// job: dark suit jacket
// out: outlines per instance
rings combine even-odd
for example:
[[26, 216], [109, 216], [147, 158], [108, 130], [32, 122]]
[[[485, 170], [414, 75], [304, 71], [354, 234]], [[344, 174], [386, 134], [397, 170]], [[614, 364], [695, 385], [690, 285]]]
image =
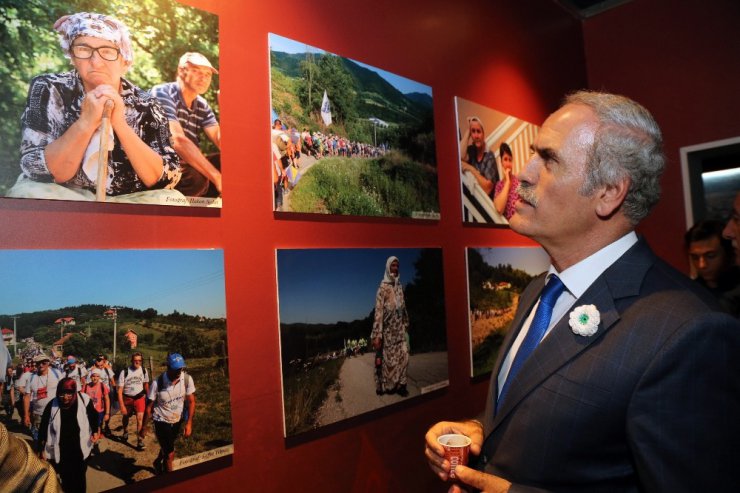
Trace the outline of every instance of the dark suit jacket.
[[511, 329], [504, 342], [493, 371], [483, 423], [486, 439], [480, 459], [483, 470], [503, 477], [514, 483], [513, 491], [530, 491], [534, 488], [556, 491], [612, 492], [627, 491], [679, 492], [740, 491], [740, 323], [728, 315], [714, 311], [718, 307], [708, 293], [696, 287], [692, 281], [655, 256], [642, 239], [606, 270], [573, 305], [595, 304], [602, 318], [595, 336], [577, 336], [569, 326], [567, 313], [522, 366], [495, 418], [493, 400], [497, 392], [497, 377], [504, 357], [544, 285], [544, 274], [533, 281], [524, 291]]

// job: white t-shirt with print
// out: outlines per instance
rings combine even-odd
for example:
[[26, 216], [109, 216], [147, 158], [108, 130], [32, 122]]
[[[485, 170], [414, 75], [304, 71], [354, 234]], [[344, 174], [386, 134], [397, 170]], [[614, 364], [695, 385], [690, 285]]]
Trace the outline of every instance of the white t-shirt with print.
[[25, 393], [30, 394], [31, 404], [31, 410], [32, 414], [42, 415], [46, 406], [56, 395], [56, 391], [58, 383], [61, 378], [61, 374], [57, 373], [55, 369], [50, 368], [45, 375], [33, 374], [30, 378], [29, 384], [25, 388]]
[[145, 372], [143, 368], [135, 369], [129, 366], [127, 375], [125, 374], [125, 370], [120, 372], [118, 380], [118, 387], [123, 389], [123, 394], [126, 396], [135, 396], [144, 391], [144, 384], [149, 382], [148, 372]]
[[155, 379], [151, 384], [148, 397], [150, 401], [154, 401], [152, 414], [153, 420], [162, 422], [173, 423], [180, 421], [184, 406], [185, 396], [193, 394], [196, 390], [192, 377], [183, 372], [173, 385], [165, 372], [162, 376], [163, 385], [163, 389], [158, 389], [158, 382], [159, 378]]

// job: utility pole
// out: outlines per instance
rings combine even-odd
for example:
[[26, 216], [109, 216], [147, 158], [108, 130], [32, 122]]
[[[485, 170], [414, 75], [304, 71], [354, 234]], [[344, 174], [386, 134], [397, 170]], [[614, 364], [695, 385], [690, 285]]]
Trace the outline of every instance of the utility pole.
[[17, 337], [16, 324], [16, 320], [21, 317], [15, 316], [13, 316], [13, 327], [13, 333], [14, 357], [18, 356], [17, 355]]
[[112, 306], [113, 314], [113, 363], [115, 366], [116, 357], [116, 353], [117, 319], [117, 308]]

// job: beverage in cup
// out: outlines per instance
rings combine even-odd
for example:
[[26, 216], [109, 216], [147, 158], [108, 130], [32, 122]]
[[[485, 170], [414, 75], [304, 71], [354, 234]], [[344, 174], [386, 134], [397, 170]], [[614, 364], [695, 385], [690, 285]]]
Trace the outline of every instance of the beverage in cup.
[[446, 434], [438, 437], [438, 442], [444, 447], [445, 453], [445, 457], [449, 462], [451, 466], [450, 471], [450, 477], [455, 479], [455, 469], [457, 465], [467, 465], [471, 440], [469, 437], [459, 434]]

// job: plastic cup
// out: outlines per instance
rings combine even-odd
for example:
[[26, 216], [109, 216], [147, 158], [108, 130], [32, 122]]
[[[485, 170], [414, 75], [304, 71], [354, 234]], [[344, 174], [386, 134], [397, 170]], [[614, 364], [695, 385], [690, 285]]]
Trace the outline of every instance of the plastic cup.
[[438, 437], [438, 442], [444, 447], [445, 453], [445, 457], [449, 462], [451, 466], [450, 471], [450, 478], [455, 478], [455, 469], [457, 465], [467, 465], [468, 461], [471, 439], [465, 435], [457, 434], [446, 434]]

